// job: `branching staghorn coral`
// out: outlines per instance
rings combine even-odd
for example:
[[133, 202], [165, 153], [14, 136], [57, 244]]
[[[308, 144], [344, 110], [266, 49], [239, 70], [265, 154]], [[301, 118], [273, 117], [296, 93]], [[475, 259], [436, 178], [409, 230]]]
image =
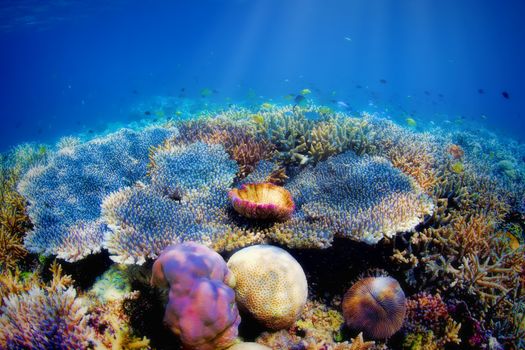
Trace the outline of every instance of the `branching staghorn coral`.
[[145, 177], [149, 147], [160, 144], [168, 137], [172, 136], [177, 130], [157, 127], [152, 127], [138, 132], [127, 129], [68, 148], [51, 156], [47, 164], [34, 167], [27, 171], [18, 183], [18, 190], [29, 202], [28, 214], [35, 227], [26, 237], [24, 242], [29, 251], [47, 254], [56, 254], [61, 258], [71, 261], [75, 261], [100, 250], [103, 235], [107, 230], [104, 223], [99, 221], [101, 203], [104, 196], [124, 186], [132, 184]]
[[23, 245], [23, 237], [26, 231], [30, 228], [31, 224], [26, 213], [25, 200], [16, 190], [16, 184], [18, 180], [18, 171], [7, 163], [7, 160], [0, 159], [0, 272], [14, 268], [19, 260], [25, 256], [27, 252]]
[[328, 115], [321, 112], [320, 107], [315, 106], [301, 107], [284, 106], [258, 111], [257, 115], [260, 116], [258, 127], [259, 132], [272, 141], [276, 146], [280, 154], [280, 159], [286, 163], [305, 164], [309, 162], [317, 162], [349, 149], [361, 154], [369, 150], [367, 135], [368, 131], [368, 121], [358, 118], [353, 118], [335, 113]]

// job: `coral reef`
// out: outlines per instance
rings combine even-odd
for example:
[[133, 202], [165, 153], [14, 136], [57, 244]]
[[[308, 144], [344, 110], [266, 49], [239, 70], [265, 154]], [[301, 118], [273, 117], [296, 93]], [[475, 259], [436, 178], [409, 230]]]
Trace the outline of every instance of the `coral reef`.
[[[352, 118], [337, 114], [329, 114], [323, 113], [321, 107], [312, 106], [302, 107], [283, 106], [269, 110], [263, 110], [259, 111], [261, 121], [257, 126], [259, 132], [269, 139], [276, 145], [280, 157], [284, 162], [305, 164], [311, 161], [316, 162], [338, 153], [351, 149], [360, 154], [368, 149], [367, 131], [368, 125], [367, 121], [359, 118]], [[312, 118], [312, 114], [320, 118]]]
[[179, 335], [183, 343], [188, 349], [203, 350], [225, 349], [234, 344], [237, 336], [237, 329], [240, 319], [235, 302], [235, 292], [230, 288], [235, 286], [235, 278], [220, 255], [207, 247], [191, 242], [167, 247], [155, 262], [151, 281], [152, 285], [165, 288], [170, 287], [169, 300], [164, 317], [164, 321], [175, 334]]
[[462, 325], [454, 321], [448, 311], [448, 307], [444, 302], [439, 294], [433, 295], [423, 292], [410, 297], [407, 301], [407, 314], [405, 323], [403, 327], [406, 334], [403, 343], [403, 347], [408, 349], [421, 348], [423, 349], [428, 348], [442, 349], [448, 344], [460, 344], [459, 331]]
[[286, 251], [278, 247], [265, 245], [254, 245], [240, 250], [231, 256], [227, 265], [235, 277], [236, 281], [235, 289], [236, 299], [240, 307], [246, 310], [263, 325], [269, 328], [278, 330], [291, 326], [298, 318], [306, 302], [308, 287], [305, 274], [298, 262]]
[[365, 341], [361, 332], [354, 338], [347, 341], [342, 341], [341, 327], [344, 323], [343, 317], [339, 312], [323, 303], [316, 301], [308, 301], [305, 306], [300, 318], [295, 325], [287, 330], [282, 330], [275, 332], [264, 332], [257, 338], [257, 342], [269, 346], [273, 349], [296, 349], [319, 350], [357, 350], [380, 349], [380, 347], [376, 347], [374, 341]]
[[29, 348], [34, 349], [44, 349], [61, 348], [82, 349], [87, 348], [94, 338], [94, 330], [87, 325], [88, 319], [86, 315], [86, 309], [81, 300], [77, 298], [75, 289], [71, 286], [72, 280], [67, 276], [62, 276], [60, 265], [54, 264], [51, 269], [53, 278], [49, 286], [42, 285], [34, 278], [30, 279], [31, 284], [26, 281], [20, 281], [20, 275], [16, 273], [4, 278], [2, 290], [3, 300], [0, 318], [0, 347], [7, 349]]
[[303, 171], [290, 181], [287, 186], [295, 200], [297, 210], [303, 212], [310, 220], [323, 222], [339, 235], [372, 244], [377, 242], [384, 237], [390, 237], [399, 232], [411, 230], [422, 221], [425, 215], [432, 213], [433, 204], [430, 198], [424, 194], [415, 182], [390, 165], [388, 161], [382, 158], [365, 156], [360, 157], [351, 151], [347, 151]]
[[259, 183], [255, 184], [244, 184], [238, 189], [233, 189], [229, 192], [229, 196], [232, 202], [234, 209], [242, 216], [249, 218], [261, 220], [284, 221], [288, 219], [292, 214], [295, 207], [291, 194], [287, 190], [282, 187], [274, 185], [270, 183]]
[[344, 297], [342, 306], [346, 324], [349, 328], [364, 332], [365, 334], [374, 339], [382, 339], [390, 337], [402, 327], [406, 311], [406, 301], [404, 293], [399, 284], [396, 280], [390, 277], [369, 277], [360, 280], [353, 285], [347, 292]]
[[224, 118], [216, 118], [211, 121], [206, 122], [202, 120], [190, 121], [179, 124], [180, 136], [169, 142], [178, 143], [193, 143], [198, 141], [210, 144], [219, 144], [223, 146], [232, 159], [236, 161], [239, 166], [239, 170], [238, 174], [239, 178], [244, 178], [254, 170], [259, 161], [264, 160], [271, 160], [275, 153], [275, 146], [268, 140], [260, 135], [256, 135], [254, 128], [247, 125], [240, 125]]
[[23, 238], [26, 231], [30, 229], [31, 224], [26, 212], [25, 200], [16, 190], [16, 186], [19, 176], [19, 171], [14, 167], [9, 166], [8, 161], [0, 158], [0, 272], [15, 268], [18, 261], [26, 256], [27, 252], [23, 245]]
[[[149, 147], [160, 143], [175, 132], [175, 130], [158, 127], [151, 127], [141, 131], [123, 130], [67, 149], [52, 156], [46, 164], [33, 167], [24, 174], [18, 185], [18, 190], [29, 201], [28, 214], [35, 227], [25, 236], [24, 245], [32, 252], [57, 255], [69, 261], [75, 261], [100, 250], [103, 235], [107, 231], [105, 225], [97, 221], [100, 215], [100, 205], [105, 195], [144, 177], [146, 173], [147, 156]], [[64, 241], [71, 250], [64, 249]]]
[[124, 188], [106, 197], [102, 205], [102, 214], [111, 231], [105, 236], [104, 244], [111, 254], [114, 261], [121, 263], [143, 263], [146, 258], [155, 258], [167, 245], [188, 240], [210, 243], [217, 236], [226, 235], [228, 226], [220, 220], [225, 218], [225, 210], [229, 205], [227, 190], [232, 183], [238, 169], [234, 161], [230, 160], [221, 145], [208, 145], [199, 143], [182, 146], [177, 146], [172, 150], [162, 150], [157, 156], [156, 166], [151, 170], [151, 184], [147, 185], [140, 183], [131, 188]]

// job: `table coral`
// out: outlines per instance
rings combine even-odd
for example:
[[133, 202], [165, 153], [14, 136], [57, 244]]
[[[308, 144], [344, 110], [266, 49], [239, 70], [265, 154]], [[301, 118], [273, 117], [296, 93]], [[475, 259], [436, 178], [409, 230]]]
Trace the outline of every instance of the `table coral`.
[[146, 173], [148, 147], [161, 143], [166, 138], [172, 135], [177, 130], [158, 127], [152, 127], [139, 131], [124, 129], [115, 133], [83, 143], [52, 155], [47, 164], [34, 167], [26, 172], [18, 185], [18, 190], [29, 202], [28, 213], [35, 228], [26, 235], [24, 245], [34, 253], [57, 254], [67, 239], [73, 240], [68, 246], [75, 247], [73, 251], [60, 251], [60, 257], [70, 261], [75, 261], [91, 253], [99, 251], [106, 228], [104, 224], [97, 221], [100, 215], [100, 206], [104, 197], [111, 192], [130, 184], [144, 177]]
[[324, 220], [329, 227], [339, 235], [372, 244], [384, 237], [390, 237], [398, 232], [411, 230], [423, 220], [424, 216], [432, 213], [433, 202], [414, 181], [390, 165], [384, 158], [364, 156], [360, 157], [351, 151], [340, 154], [305, 170], [291, 180], [287, 186], [295, 200], [297, 210], [303, 212], [312, 222]]
[[155, 167], [151, 171], [151, 185], [139, 184], [131, 188], [124, 188], [107, 196], [102, 205], [102, 214], [111, 231], [105, 236], [104, 244], [111, 254], [114, 261], [125, 263], [143, 263], [146, 258], [155, 258], [167, 245], [188, 240], [211, 243], [212, 238], [226, 234], [228, 228], [225, 221], [225, 212], [229, 205], [227, 190], [233, 182], [238, 169], [234, 161], [230, 159], [221, 145], [206, 145], [201, 142], [160, 151]]
[[240, 319], [235, 302], [235, 292], [231, 289], [235, 284], [235, 278], [220, 255], [207, 247], [191, 242], [167, 247], [154, 263], [151, 282], [153, 286], [169, 287], [169, 301], [165, 312], [164, 321], [175, 334], [179, 335], [183, 343], [188, 349], [203, 350], [225, 349], [234, 344], [237, 336], [237, 329]]

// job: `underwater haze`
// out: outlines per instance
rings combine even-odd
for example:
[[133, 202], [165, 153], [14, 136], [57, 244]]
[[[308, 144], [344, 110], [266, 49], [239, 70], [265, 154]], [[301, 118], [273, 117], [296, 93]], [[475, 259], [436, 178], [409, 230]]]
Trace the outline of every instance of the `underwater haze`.
[[525, 350], [525, 0], [85, 0], [0, 0], [0, 350]]
[[[155, 96], [166, 96], [213, 100], [217, 102], [244, 101], [250, 96], [260, 97], [262, 101], [278, 99], [308, 87], [321, 104], [332, 104], [342, 101], [355, 111], [386, 112], [391, 118], [403, 121], [409, 115], [423, 127], [429, 123], [468, 122], [477, 123], [517, 139], [523, 140], [525, 87], [525, 23], [525, 3], [516, 0], [488, 1], [373, 0], [369, 1], [264, 0], [130, 1], [23, 1], [3, 1], [0, 5], [0, 90], [0, 117], [3, 121], [0, 148], [4, 151], [21, 142], [50, 142], [63, 135], [104, 129], [111, 122], [130, 121], [132, 105]], [[202, 89], [214, 91], [208, 96], [201, 98]]]

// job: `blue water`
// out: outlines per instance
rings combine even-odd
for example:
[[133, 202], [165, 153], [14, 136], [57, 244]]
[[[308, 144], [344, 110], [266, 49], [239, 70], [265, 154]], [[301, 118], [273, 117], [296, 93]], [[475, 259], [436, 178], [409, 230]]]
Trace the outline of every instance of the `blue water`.
[[[311, 98], [328, 106], [342, 100], [355, 111], [371, 110], [383, 113], [398, 121], [411, 116], [420, 124], [446, 125], [451, 121], [472, 122], [518, 140], [524, 140], [525, 80], [525, 20], [525, 2], [517, 0], [442, 0], [369, 0], [365, 1], [301, 0], [278, 0], [96, 1], [52, 1], [20, 0], [0, 2], [0, 113], [1, 125], [0, 152], [24, 141], [51, 142], [63, 135], [103, 130], [109, 122], [130, 122], [138, 116], [132, 112], [133, 106], [158, 96], [223, 104], [240, 103], [286, 102], [282, 97], [308, 87], [312, 92]], [[212, 92], [207, 96], [201, 97], [203, 88]], [[509, 99], [502, 96], [503, 90], [509, 93]]]

